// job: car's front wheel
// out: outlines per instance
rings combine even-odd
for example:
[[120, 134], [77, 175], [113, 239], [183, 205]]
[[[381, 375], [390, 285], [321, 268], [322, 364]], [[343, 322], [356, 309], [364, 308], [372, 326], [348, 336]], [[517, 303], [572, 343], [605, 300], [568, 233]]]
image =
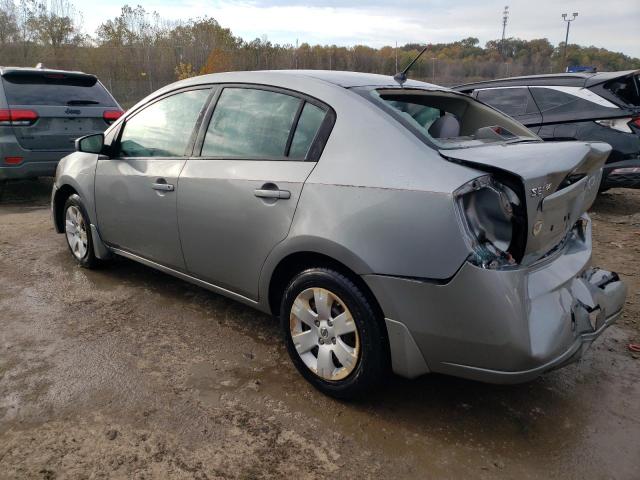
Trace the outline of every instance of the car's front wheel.
[[374, 307], [360, 288], [346, 276], [334, 270], [322, 268], [314, 268], [303, 271], [292, 280], [285, 292], [281, 306], [281, 321], [288, 351], [296, 367], [309, 382], [326, 394], [340, 398], [356, 397], [369, 389], [382, 379], [387, 369], [387, 343], [381, 322]]
[[94, 252], [90, 227], [90, 223], [80, 198], [77, 194], [72, 194], [66, 201], [64, 207], [65, 237], [69, 248], [75, 260], [82, 266], [88, 268], [93, 268], [97, 266], [99, 261], [96, 257]]

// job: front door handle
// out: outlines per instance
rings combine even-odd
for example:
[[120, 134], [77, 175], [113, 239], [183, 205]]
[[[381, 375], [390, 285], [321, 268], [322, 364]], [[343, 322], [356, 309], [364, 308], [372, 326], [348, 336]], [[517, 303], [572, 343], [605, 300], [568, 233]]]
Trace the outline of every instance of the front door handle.
[[291, 192], [286, 190], [272, 189], [266, 189], [258, 189], [254, 190], [254, 195], [259, 198], [276, 199], [290, 199], [291, 195]]
[[169, 192], [174, 191], [175, 189], [174, 185], [166, 183], [159, 182], [157, 183], [153, 183], [151, 187], [155, 190]]

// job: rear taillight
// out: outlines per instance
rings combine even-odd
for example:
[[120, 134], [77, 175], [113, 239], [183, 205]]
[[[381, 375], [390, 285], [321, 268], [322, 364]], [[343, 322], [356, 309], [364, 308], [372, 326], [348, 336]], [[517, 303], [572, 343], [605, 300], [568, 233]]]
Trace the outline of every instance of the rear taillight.
[[103, 117], [106, 123], [110, 124], [121, 117], [123, 114], [123, 112], [119, 110], [105, 110], [103, 114]]
[[517, 219], [521, 203], [516, 192], [489, 175], [478, 178], [460, 187], [454, 194], [459, 220], [465, 234], [465, 239], [472, 252], [470, 259], [472, 263], [483, 268], [494, 269], [516, 265], [520, 254], [513, 250], [517, 250], [517, 241], [524, 232], [516, 231], [522, 228], [521, 222]]
[[637, 117], [631, 120], [630, 125], [632, 125], [636, 127], [636, 128], [640, 128], [640, 117]]
[[34, 124], [39, 119], [38, 115], [35, 111], [29, 110], [5, 109], [0, 110], [0, 126], [29, 126]]

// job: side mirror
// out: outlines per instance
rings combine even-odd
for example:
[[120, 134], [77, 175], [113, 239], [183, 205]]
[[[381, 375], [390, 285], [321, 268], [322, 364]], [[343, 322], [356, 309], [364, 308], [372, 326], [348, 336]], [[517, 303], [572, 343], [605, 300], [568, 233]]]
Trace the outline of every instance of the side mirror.
[[99, 133], [82, 137], [75, 140], [75, 145], [76, 151], [81, 152], [87, 153], [98, 154], [102, 153], [104, 148], [104, 133]]

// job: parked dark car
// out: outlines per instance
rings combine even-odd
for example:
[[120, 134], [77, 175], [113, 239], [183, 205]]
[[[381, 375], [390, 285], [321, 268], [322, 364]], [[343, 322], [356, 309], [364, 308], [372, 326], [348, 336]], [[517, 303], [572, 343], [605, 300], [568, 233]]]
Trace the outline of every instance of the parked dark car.
[[600, 188], [604, 190], [614, 187], [640, 188], [640, 70], [630, 71], [591, 73], [567, 73], [518, 77], [461, 85], [453, 89], [471, 95], [481, 101], [513, 117], [532, 130], [545, 140], [567, 140], [602, 141], [611, 145], [613, 149], [604, 169], [603, 179]]
[[73, 151], [75, 139], [90, 134], [101, 133], [124, 112], [113, 97], [94, 75], [77, 72], [35, 68], [0, 67], [0, 183], [12, 179], [21, 179], [55, 175], [56, 167], [60, 159]]

